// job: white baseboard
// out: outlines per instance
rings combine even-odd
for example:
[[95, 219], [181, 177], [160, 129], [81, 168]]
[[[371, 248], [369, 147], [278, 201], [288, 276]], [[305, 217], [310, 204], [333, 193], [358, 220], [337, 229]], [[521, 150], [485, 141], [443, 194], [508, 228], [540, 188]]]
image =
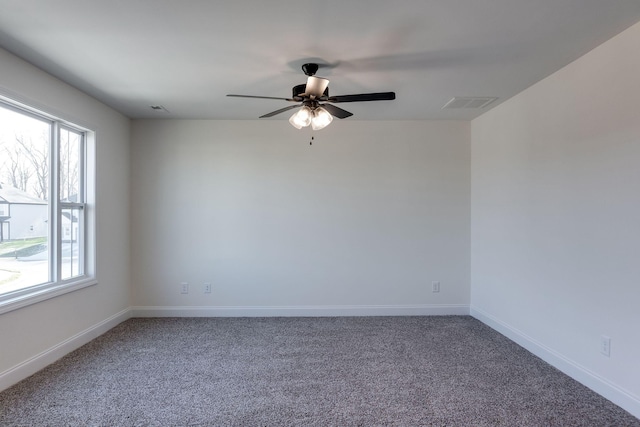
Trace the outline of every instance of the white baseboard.
[[462, 304], [441, 305], [377, 305], [335, 306], [249, 306], [245, 307], [229, 306], [205, 306], [197, 307], [175, 306], [142, 306], [132, 307], [132, 317], [324, 317], [347, 316], [410, 316], [433, 315], [469, 315], [469, 306]]
[[24, 379], [30, 376], [71, 352], [101, 335], [131, 317], [131, 310], [128, 308], [89, 328], [50, 348], [11, 368], [1, 373], [0, 374], [0, 391], [4, 390]]
[[612, 383], [586, 368], [530, 337], [521, 331], [505, 323], [475, 307], [471, 306], [469, 314], [518, 344], [569, 376], [627, 411], [636, 417], [640, 418], [640, 397]]

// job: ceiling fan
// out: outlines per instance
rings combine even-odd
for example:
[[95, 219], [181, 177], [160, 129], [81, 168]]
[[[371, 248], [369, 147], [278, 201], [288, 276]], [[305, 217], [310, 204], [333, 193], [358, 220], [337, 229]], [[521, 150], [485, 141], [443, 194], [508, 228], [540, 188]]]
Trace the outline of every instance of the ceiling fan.
[[329, 79], [315, 77], [315, 73], [318, 71], [319, 65], [315, 63], [306, 63], [301, 66], [304, 74], [308, 76], [307, 83], [294, 86], [292, 90], [292, 98], [284, 98], [263, 96], [228, 94], [229, 97], [273, 99], [295, 102], [296, 104], [265, 114], [258, 118], [264, 118], [271, 117], [296, 108], [300, 108], [288, 121], [298, 129], [311, 125], [312, 129], [317, 130], [324, 128], [332, 121], [334, 116], [340, 119], [344, 119], [353, 115], [353, 114], [332, 104], [339, 103], [390, 100], [395, 100], [395, 92], [386, 92], [331, 96], [328, 89]]

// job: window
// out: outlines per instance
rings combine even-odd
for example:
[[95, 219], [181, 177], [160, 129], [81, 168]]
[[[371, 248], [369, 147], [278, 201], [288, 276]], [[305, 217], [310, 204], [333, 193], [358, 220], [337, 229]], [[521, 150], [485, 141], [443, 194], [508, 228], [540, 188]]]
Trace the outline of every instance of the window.
[[0, 99], [0, 313], [95, 283], [93, 202], [94, 198], [93, 175], [94, 134], [87, 129], [15, 103]]

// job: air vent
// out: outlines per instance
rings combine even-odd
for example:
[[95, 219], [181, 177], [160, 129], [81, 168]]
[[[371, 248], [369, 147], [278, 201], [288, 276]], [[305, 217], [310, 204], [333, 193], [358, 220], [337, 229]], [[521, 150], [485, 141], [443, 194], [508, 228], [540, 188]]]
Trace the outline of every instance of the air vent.
[[160, 105], [151, 105], [150, 108], [156, 112], [163, 113], [169, 113], [169, 112], [164, 106]]
[[453, 109], [468, 108], [477, 109], [485, 107], [493, 102], [499, 98], [495, 97], [454, 97], [441, 108], [444, 109]]

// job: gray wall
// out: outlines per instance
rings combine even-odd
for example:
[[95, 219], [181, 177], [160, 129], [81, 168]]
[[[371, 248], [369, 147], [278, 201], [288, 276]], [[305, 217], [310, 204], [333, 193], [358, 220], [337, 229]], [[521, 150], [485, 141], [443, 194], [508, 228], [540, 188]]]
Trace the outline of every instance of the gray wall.
[[[640, 192], [640, 116], [637, 101], [640, 97], [640, 56], [635, 53], [640, 42], [639, 23], [556, 73], [472, 122], [472, 313], [479, 316], [572, 375], [640, 416], [640, 261]], [[606, 357], [599, 352], [601, 335], [611, 337], [611, 356]]]
[[[319, 307], [344, 309], [342, 314], [399, 312], [469, 312], [469, 170], [470, 149], [469, 122], [380, 122], [336, 121], [316, 135], [314, 146], [309, 145], [310, 132], [296, 130], [285, 121], [175, 121], [143, 120], [132, 122], [132, 241], [134, 306], [138, 309], [204, 307], [203, 314], [221, 314], [216, 308], [244, 308], [243, 314], [265, 313], [257, 309], [271, 308], [271, 314], [310, 314]], [[188, 295], [179, 294], [179, 282], [189, 282], [192, 289]], [[431, 281], [440, 281], [442, 289], [438, 295], [431, 292]], [[205, 282], [213, 283], [213, 292], [206, 296], [201, 288]], [[361, 309], [376, 305], [372, 312]]]
[[[26, 307], [0, 315], [0, 390], [35, 369], [48, 363], [88, 339], [86, 331], [128, 309], [130, 301], [129, 250], [129, 120], [120, 114], [5, 51], [0, 48], [0, 93], [96, 131], [97, 145], [97, 212], [97, 272], [98, 284]], [[81, 335], [85, 337], [81, 341], [74, 338]]]

